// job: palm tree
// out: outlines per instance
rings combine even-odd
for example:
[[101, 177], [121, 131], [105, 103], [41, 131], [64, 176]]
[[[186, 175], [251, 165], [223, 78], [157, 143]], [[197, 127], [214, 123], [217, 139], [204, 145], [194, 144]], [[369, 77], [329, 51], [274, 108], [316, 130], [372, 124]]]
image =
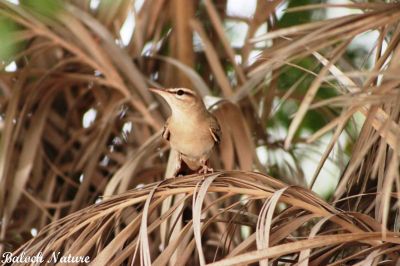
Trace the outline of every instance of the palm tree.
[[[0, 255], [7, 251], [21, 257], [42, 252], [45, 260], [70, 255], [77, 260], [88, 256], [93, 265], [151, 265], [245, 265], [257, 262], [261, 264], [337, 265], [346, 264], [370, 265], [399, 263], [399, 229], [398, 222], [400, 107], [399, 81], [400, 59], [400, 4], [395, 1], [316, 1], [263, 0], [240, 2], [235, 1], [131, 0], [38, 1], [22, 0], [14, 2], [0, 0], [0, 87], [1, 91], [0, 190]], [[197, 90], [222, 125], [222, 142], [209, 161], [217, 171], [206, 176], [195, 174], [172, 178], [170, 174], [176, 163], [176, 154], [159, 136], [168, 112], [167, 106], [147, 89], [153, 87], [186, 87]]]

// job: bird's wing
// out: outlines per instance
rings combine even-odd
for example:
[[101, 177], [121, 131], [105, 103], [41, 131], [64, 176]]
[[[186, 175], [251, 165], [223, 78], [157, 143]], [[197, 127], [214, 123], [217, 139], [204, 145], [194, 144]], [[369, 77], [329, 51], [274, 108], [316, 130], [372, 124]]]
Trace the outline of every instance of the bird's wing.
[[211, 134], [213, 138], [216, 143], [220, 143], [222, 134], [220, 126], [217, 120], [214, 116], [211, 116], [210, 122], [210, 126], [209, 129]]
[[169, 124], [170, 118], [168, 118], [165, 124], [163, 129], [162, 136], [165, 140], [169, 141], [170, 139], [170, 131], [168, 125], [169, 127]]

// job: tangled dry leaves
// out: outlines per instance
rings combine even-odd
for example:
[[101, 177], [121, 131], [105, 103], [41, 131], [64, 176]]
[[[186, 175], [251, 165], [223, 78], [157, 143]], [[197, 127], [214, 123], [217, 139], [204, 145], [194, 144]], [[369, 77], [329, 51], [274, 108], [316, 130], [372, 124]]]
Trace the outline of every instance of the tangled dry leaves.
[[[361, 255], [377, 250], [390, 257], [396, 257], [399, 241], [397, 233], [388, 233], [383, 242], [379, 223], [363, 213], [339, 211], [304, 188], [287, 185], [265, 175], [247, 172], [233, 171], [224, 172], [208, 175], [203, 182], [197, 175], [169, 179], [115, 196], [108, 200], [72, 214], [44, 228], [39, 235], [19, 250], [30, 253], [41, 250], [47, 258], [55, 251], [64, 250], [64, 254], [89, 255], [94, 265], [118, 265], [124, 262], [132, 263], [136, 260], [144, 265], [167, 265], [179, 249], [179, 259], [174, 261], [174, 265], [188, 265], [216, 261], [213, 265], [240, 265], [262, 260], [266, 263], [270, 260], [277, 261], [280, 257], [299, 252], [299, 262], [307, 265], [310, 260], [314, 263], [328, 261], [327, 253], [335, 253], [347, 243], [352, 243], [351, 248], [347, 247], [349, 254], [341, 258], [339, 263], [350, 262], [355, 253], [363, 251]], [[175, 226], [180, 223], [182, 228], [178, 235], [167, 234], [165, 247], [161, 243], [160, 230], [162, 222]], [[180, 200], [176, 201], [167, 212], [160, 216], [161, 204], [170, 197], [182, 195]], [[287, 262], [295, 263], [297, 259], [288, 257]], [[310, 259], [311, 249], [320, 251], [313, 254]], [[174, 214], [177, 210], [182, 214], [174, 218]]]
[[[285, 0], [258, 1], [253, 17], [243, 18], [226, 13], [226, 1], [168, 1], [148, 0], [138, 9], [133, 1], [100, 1], [97, 7], [91, 6], [91, 1], [45, 1], [39, 6], [30, 1], [23, 1], [18, 5], [0, 0], [0, 25], [11, 25], [6, 42], [17, 47], [0, 65], [2, 69], [11, 62], [16, 62], [16, 71], [0, 71], [1, 142], [0, 147], [0, 253], [11, 250], [16, 254], [34, 254], [41, 251], [48, 257], [54, 251], [77, 256], [89, 255], [93, 265], [205, 265], [244, 265], [257, 262], [261, 264], [336, 265], [349, 264], [370, 265], [399, 263], [398, 199], [399, 195], [399, 137], [400, 3], [356, 3], [341, 5], [360, 12], [327, 20], [311, 20], [293, 25], [281, 25], [276, 12]], [[167, 107], [146, 89], [155, 86], [169, 87], [178, 85], [194, 88], [203, 96], [216, 95], [221, 99], [211, 108], [220, 121], [223, 134], [222, 143], [210, 159], [214, 167], [221, 170], [207, 176], [194, 175], [163, 179], [174, 161], [167, 144], [160, 139], [160, 131], [168, 113]], [[311, 191], [315, 179], [327, 178], [319, 174], [344, 135], [349, 136], [349, 160], [345, 162], [339, 183], [332, 197], [325, 201]], [[359, 35], [372, 30], [378, 33], [375, 57], [370, 68], [348, 63], [348, 47]], [[308, 152], [326, 134], [331, 139], [319, 158], [313, 180], [308, 184], [295, 152], [301, 148]], [[297, 104], [284, 139], [273, 139], [267, 130], [278, 110], [289, 100]], [[246, 23], [248, 30], [241, 47], [233, 46], [226, 30], [226, 21]], [[273, 166], [259, 160], [258, 147], [281, 151], [292, 158], [293, 164], [279, 157], [280, 164]], [[310, 111], [324, 116], [324, 123], [305, 138], [300, 133]], [[292, 7], [292, 2], [285, 14], [307, 15], [312, 11], [336, 6], [325, 4]], [[132, 14], [135, 20], [132, 38], [123, 44], [119, 31]], [[349, 129], [355, 116], [362, 116], [362, 129], [354, 135]], [[261, 25], [269, 29], [264, 35], [256, 34]], [[294, 69], [301, 72], [301, 77], [289, 79]], [[321, 89], [332, 92], [331, 97], [321, 97]], [[93, 118], [86, 124], [88, 111]], [[193, 46], [193, 35], [199, 41]], [[34, 238], [31, 230], [39, 232]]]

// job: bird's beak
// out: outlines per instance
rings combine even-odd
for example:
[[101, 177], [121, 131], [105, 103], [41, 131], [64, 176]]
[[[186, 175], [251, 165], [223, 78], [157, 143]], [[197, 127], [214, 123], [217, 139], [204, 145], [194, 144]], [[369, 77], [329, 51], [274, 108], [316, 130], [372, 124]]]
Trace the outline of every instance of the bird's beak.
[[169, 103], [171, 96], [169, 92], [164, 88], [151, 88], [149, 89], [152, 93], [153, 92], [157, 94], [162, 98]]
[[162, 88], [149, 88], [150, 91], [158, 94], [161, 95], [166, 92], [166, 89]]

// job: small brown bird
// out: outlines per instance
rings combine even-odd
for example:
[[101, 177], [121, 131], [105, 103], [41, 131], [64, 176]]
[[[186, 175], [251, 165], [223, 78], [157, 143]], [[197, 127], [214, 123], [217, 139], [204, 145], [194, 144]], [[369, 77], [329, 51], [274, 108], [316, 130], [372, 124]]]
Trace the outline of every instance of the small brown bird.
[[[171, 111], [171, 115], [166, 122], [162, 135], [170, 144], [172, 148], [179, 152], [180, 162], [183, 160], [190, 169], [202, 173], [212, 172], [214, 169], [207, 167], [207, 161], [215, 144], [220, 142], [221, 136], [221, 130], [217, 120], [206, 108], [200, 96], [192, 90], [185, 88], [173, 88], [157, 89], [153, 88], [149, 89], [163, 97], [170, 107]], [[179, 172], [180, 164], [177, 170]]]

